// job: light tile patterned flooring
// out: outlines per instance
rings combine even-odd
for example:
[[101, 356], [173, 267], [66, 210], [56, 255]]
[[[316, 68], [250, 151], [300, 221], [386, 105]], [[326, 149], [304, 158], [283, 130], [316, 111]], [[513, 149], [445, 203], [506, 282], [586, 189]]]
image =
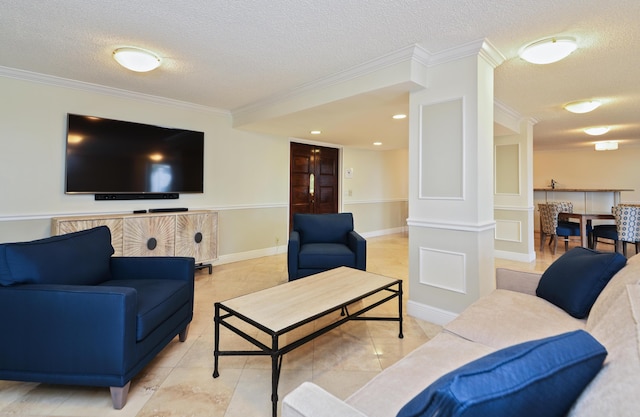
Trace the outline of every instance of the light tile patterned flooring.
[[[220, 357], [220, 378], [212, 379], [213, 361], [213, 303], [283, 283], [287, 280], [286, 253], [214, 267], [212, 276], [206, 270], [196, 273], [194, 317], [187, 342], [181, 343], [175, 340], [132, 381], [128, 402], [122, 410], [113, 410], [108, 388], [98, 388], [0, 381], [0, 417], [19, 416], [165, 417], [169, 416], [216, 417], [251, 417], [270, 416], [270, 359], [266, 357]], [[311, 380], [341, 398], [345, 398], [382, 370], [395, 362], [437, 333], [441, 327], [405, 315], [404, 339], [397, 338], [397, 323], [383, 322], [350, 322], [284, 356], [279, 392], [280, 398], [304, 381]], [[368, 271], [406, 280], [408, 276], [408, 239], [406, 233], [368, 239]], [[496, 259], [496, 267], [542, 271], [565, 250], [560, 246], [555, 257], [547, 249], [531, 264]], [[224, 328], [221, 332], [221, 348], [227, 348], [247, 343]], [[394, 309], [389, 314], [396, 313], [397, 304], [378, 307]], [[405, 284], [405, 307], [409, 287]], [[19, 337], [19, 335], [2, 335], [2, 337]]]

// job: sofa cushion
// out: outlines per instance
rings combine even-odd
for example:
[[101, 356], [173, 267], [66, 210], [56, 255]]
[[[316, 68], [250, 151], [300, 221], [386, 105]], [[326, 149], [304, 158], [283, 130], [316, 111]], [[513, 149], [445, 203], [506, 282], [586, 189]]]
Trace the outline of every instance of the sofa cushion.
[[606, 317], [606, 313], [611, 307], [615, 305], [617, 301], [622, 294], [626, 294], [626, 286], [630, 284], [640, 284], [640, 254], [628, 258], [626, 266], [616, 273], [599, 295], [588, 316], [586, 330], [592, 333], [592, 328]]
[[112, 280], [99, 284], [102, 286], [125, 287], [137, 289], [136, 336], [136, 341], [141, 341], [177, 311], [185, 304], [190, 302], [190, 292], [188, 282], [182, 280], [160, 279], [125, 279], [121, 280]]
[[80, 285], [94, 285], [110, 279], [110, 258], [114, 251], [111, 242], [111, 236], [109, 228], [105, 226], [28, 242], [10, 243], [0, 245], [0, 285], [7, 286], [19, 284], [57, 284]]
[[341, 266], [345, 266], [355, 268], [356, 264], [355, 253], [350, 250], [348, 246], [342, 244], [330, 243], [309, 243], [302, 246], [299, 253], [299, 267], [303, 269], [311, 269], [315, 268], [330, 269]]
[[585, 321], [570, 316], [565, 311], [541, 298], [535, 296], [507, 290], [498, 289], [479, 299], [466, 309], [456, 318], [444, 326], [445, 330], [464, 338], [498, 349], [531, 340], [544, 338], [579, 329], [584, 329]]
[[385, 417], [394, 416], [408, 402], [422, 391], [424, 387], [432, 383], [445, 374], [469, 362], [491, 353], [495, 350], [482, 344], [472, 342], [447, 333], [441, 332], [411, 352], [401, 360], [386, 368], [372, 379], [362, 388], [345, 400], [346, 403], [359, 410], [369, 417]]
[[527, 342], [497, 351], [461, 367], [437, 380], [405, 405], [396, 416], [401, 417], [434, 416], [496, 417], [501, 416], [564, 416], [569, 410], [573, 402], [599, 371], [607, 353], [604, 347], [585, 331], [581, 330], [538, 340]]
[[618, 253], [604, 253], [581, 247], [576, 247], [567, 252], [550, 265], [543, 274], [536, 290], [538, 296], [562, 308], [569, 314], [577, 318], [583, 318], [587, 316], [598, 296], [616, 272], [625, 266], [626, 258]]
[[351, 213], [310, 214], [302, 214], [296, 213], [293, 220], [294, 230], [300, 232], [301, 244], [314, 243], [338, 243], [347, 244], [347, 233], [353, 230], [353, 217]]
[[608, 356], [602, 369], [572, 407], [569, 417], [635, 416], [637, 416], [640, 409], [640, 385], [638, 381], [640, 373], [640, 285], [628, 284], [622, 290], [590, 332], [608, 351]]

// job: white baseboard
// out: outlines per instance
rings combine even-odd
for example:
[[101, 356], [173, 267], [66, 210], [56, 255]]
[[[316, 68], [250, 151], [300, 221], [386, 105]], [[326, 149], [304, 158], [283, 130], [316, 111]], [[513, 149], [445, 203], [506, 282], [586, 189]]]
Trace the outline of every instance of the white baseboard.
[[216, 260], [212, 262], [211, 261], [212, 265], [219, 265], [241, 261], [263, 257], [267, 256], [271, 256], [281, 254], [286, 254], [287, 250], [287, 245], [281, 245], [274, 247], [266, 248], [250, 251], [237, 253], [226, 255], [222, 255]]
[[380, 230], [371, 232], [367, 232], [359, 233], [362, 237], [367, 238], [371, 238], [376, 237], [393, 234], [403, 233], [407, 233], [408, 229], [407, 226], [402, 226], [404, 227], [400, 227], [389, 229]]
[[448, 311], [409, 300], [407, 303], [407, 314], [422, 320], [439, 325], [443, 325], [451, 321], [456, 318], [459, 314]]
[[497, 258], [527, 263], [532, 262], [536, 260], [536, 255], [535, 251], [528, 254], [518, 253], [506, 251], [495, 250], [493, 255]]
[[[286, 253], [288, 248], [286, 244], [278, 246], [260, 249], [251, 251], [222, 255], [216, 260], [212, 262], [212, 265], [219, 265], [241, 261], [263, 257]], [[360, 234], [365, 238], [377, 237], [387, 235], [407, 232], [407, 227], [397, 227], [399, 228], [387, 229]]]

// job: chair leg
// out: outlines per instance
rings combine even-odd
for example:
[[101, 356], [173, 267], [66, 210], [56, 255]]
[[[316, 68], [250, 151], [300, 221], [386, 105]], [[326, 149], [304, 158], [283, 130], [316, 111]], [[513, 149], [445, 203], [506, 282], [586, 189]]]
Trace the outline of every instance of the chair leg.
[[541, 253], [544, 252], [544, 245], [546, 237], [545, 233], [541, 231], [540, 234], [540, 251]]
[[130, 381], [122, 387], [110, 387], [111, 396], [114, 409], [119, 410], [123, 408], [127, 401], [128, 394], [131, 382]]
[[179, 333], [179, 341], [181, 342], [185, 342], [187, 338], [190, 324], [188, 324], [183, 331]]
[[[554, 243], [553, 250], [552, 249], [552, 254], [555, 255], [557, 250], [558, 236], [554, 234], [553, 236], [552, 234], [552, 239]], [[551, 242], [550, 243], [551, 245]]]
[[625, 241], [622, 242], [623, 250], [623, 254], [626, 258], [627, 256], [627, 242]]
[[569, 249], [569, 237], [564, 237], [565, 247], [565, 251], [566, 253]]

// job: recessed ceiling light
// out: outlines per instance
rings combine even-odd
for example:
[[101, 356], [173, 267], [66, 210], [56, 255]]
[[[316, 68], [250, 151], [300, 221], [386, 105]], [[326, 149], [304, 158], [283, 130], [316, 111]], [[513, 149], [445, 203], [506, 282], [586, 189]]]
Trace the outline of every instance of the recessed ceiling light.
[[606, 133], [610, 130], [610, 127], [606, 126], [602, 126], [600, 127], [584, 128], [584, 132], [590, 135], [596, 136], [605, 134]]
[[585, 100], [583, 101], [577, 101], [568, 103], [563, 107], [568, 111], [574, 113], [587, 113], [592, 111], [599, 107], [603, 103], [598, 100]]
[[160, 66], [161, 60], [159, 56], [152, 52], [141, 48], [133, 47], [123, 47], [116, 49], [113, 53], [113, 57], [119, 64], [128, 69], [137, 72], [148, 72]]
[[321, 131], [319, 130], [312, 130], [311, 129], [310, 134], [317, 135], [321, 134]]
[[407, 117], [407, 115], [405, 114], [397, 114], [392, 116], [393, 119], [403, 119]]
[[595, 145], [595, 150], [598, 151], [617, 150], [618, 148], [618, 142], [614, 141], [605, 141], [603, 142], [596, 142]]
[[538, 64], [547, 64], [556, 62], [566, 57], [578, 48], [575, 39], [567, 37], [556, 37], [554, 38], [546, 39], [529, 44], [519, 54], [521, 58], [531, 63]]
[[384, 143], [380, 142], [373, 142], [373, 145], [376, 146], [380, 146]]

